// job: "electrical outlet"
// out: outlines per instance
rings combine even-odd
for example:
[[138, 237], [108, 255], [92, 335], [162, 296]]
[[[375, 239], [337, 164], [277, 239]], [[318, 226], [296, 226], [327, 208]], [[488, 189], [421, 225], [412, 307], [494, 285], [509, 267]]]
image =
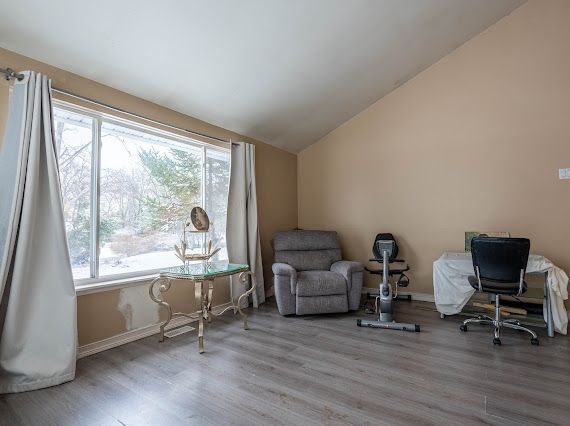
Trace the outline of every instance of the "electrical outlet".
[[559, 169], [559, 179], [570, 179], [570, 168], [566, 168], [564, 169]]

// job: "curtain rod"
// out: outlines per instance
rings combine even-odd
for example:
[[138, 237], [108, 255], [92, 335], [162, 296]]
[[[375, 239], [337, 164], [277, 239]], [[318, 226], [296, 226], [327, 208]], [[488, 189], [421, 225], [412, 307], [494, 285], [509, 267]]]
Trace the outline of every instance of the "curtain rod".
[[[112, 110], [156, 124], [172, 129], [219, 142], [235, 145], [239, 145], [229, 140], [228, 140], [203, 133], [182, 128], [175, 126], [134, 113], [125, 110], [87, 97], [75, 94], [65, 90], [52, 87], [52, 91], [56, 92], [75, 98], [79, 99], [98, 105], [105, 107]], [[9, 81], [13, 79], [20, 81], [24, 79], [24, 74], [18, 73], [9, 67], [5, 68], [6, 69], [0, 68], [0, 73], [5, 75], [5, 79]]]
[[108, 108], [112, 110], [153, 123], [169, 128], [212, 140], [213, 140], [234, 145], [239, 145], [229, 140], [228, 140], [203, 133], [182, 128], [168, 124], [164, 122], [153, 119], [134, 113], [125, 110], [93, 99], [91, 98], [75, 94], [71, 92], [58, 88], [52, 87], [52, 91], [56, 92], [75, 98]]
[[17, 73], [12, 69], [8, 67], [5, 69], [0, 68], [0, 73], [4, 74], [7, 81], [9, 81], [12, 79], [16, 79], [19, 81], [23, 80], [25, 76], [22, 74]]

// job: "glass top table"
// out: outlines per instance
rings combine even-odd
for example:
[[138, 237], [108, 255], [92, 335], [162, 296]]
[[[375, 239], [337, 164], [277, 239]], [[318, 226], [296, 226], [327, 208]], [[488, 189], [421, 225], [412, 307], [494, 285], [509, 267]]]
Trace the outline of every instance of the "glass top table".
[[160, 275], [166, 277], [177, 279], [204, 280], [230, 275], [249, 270], [249, 266], [246, 264], [236, 264], [225, 261], [219, 261], [215, 262], [207, 262], [191, 263], [184, 265], [171, 267], [160, 270]]
[[[204, 353], [204, 320], [211, 322], [213, 315], [218, 316], [233, 308], [234, 314], [239, 312], [244, 322], [243, 329], [248, 330], [247, 315], [241, 310], [242, 302], [255, 291], [256, 285], [255, 277], [248, 264], [238, 264], [225, 261], [209, 262], [202, 261], [194, 263], [188, 263], [183, 265], [166, 268], [161, 270], [158, 277], [150, 284], [149, 295], [152, 301], [167, 309], [167, 319], [160, 326], [160, 342], [164, 342], [165, 329], [173, 317], [183, 316], [198, 321], [198, 344], [200, 353]], [[216, 313], [212, 312], [212, 303], [215, 278], [237, 275], [240, 282], [245, 285], [248, 281], [251, 283], [250, 288], [239, 296], [236, 304], [232, 294], [231, 299], [231, 305]], [[191, 314], [181, 312], [173, 313], [170, 305], [164, 298], [172, 283], [179, 280], [189, 282], [194, 284], [195, 301], [198, 312]]]

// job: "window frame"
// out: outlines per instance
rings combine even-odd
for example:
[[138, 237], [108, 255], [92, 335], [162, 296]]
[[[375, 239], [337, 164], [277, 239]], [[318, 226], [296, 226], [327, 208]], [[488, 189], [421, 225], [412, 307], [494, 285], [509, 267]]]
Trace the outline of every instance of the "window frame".
[[[77, 292], [87, 292], [91, 289], [104, 289], [111, 287], [123, 286], [135, 282], [146, 281], [157, 275], [162, 268], [99, 276], [100, 226], [100, 196], [101, 160], [102, 136], [101, 131], [103, 122], [124, 127], [135, 131], [144, 132], [157, 137], [167, 138], [171, 140], [200, 150], [202, 163], [201, 172], [201, 184], [200, 207], [204, 208], [206, 203], [206, 179], [208, 150], [229, 154], [231, 149], [198, 140], [134, 121], [58, 99], [53, 99], [53, 108], [83, 115], [92, 119], [92, 125], [90, 195], [90, 278], [74, 279], [74, 285]], [[228, 162], [231, 170], [231, 155]], [[177, 262], [173, 260], [173, 266]]]

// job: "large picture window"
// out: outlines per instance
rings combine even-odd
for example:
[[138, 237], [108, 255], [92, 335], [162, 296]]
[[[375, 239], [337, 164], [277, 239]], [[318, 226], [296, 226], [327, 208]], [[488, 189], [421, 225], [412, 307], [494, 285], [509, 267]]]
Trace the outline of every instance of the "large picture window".
[[208, 212], [211, 224], [209, 234], [191, 234], [187, 249], [198, 252], [207, 239], [212, 239], [214, 247], [222, 247], [216, 259], [227, 259], [225, 232], [230, 163], [230, 151], [106, 115], [57, 103], [54, 109], [54, 131], [59, 150], [60, 177], [69, 250], [76, 285], [153, 273], [161, 268], [178, 264], [172, 246], [180, 241], [183, 223], [188, 220], [191, 209], [200, 205]]

